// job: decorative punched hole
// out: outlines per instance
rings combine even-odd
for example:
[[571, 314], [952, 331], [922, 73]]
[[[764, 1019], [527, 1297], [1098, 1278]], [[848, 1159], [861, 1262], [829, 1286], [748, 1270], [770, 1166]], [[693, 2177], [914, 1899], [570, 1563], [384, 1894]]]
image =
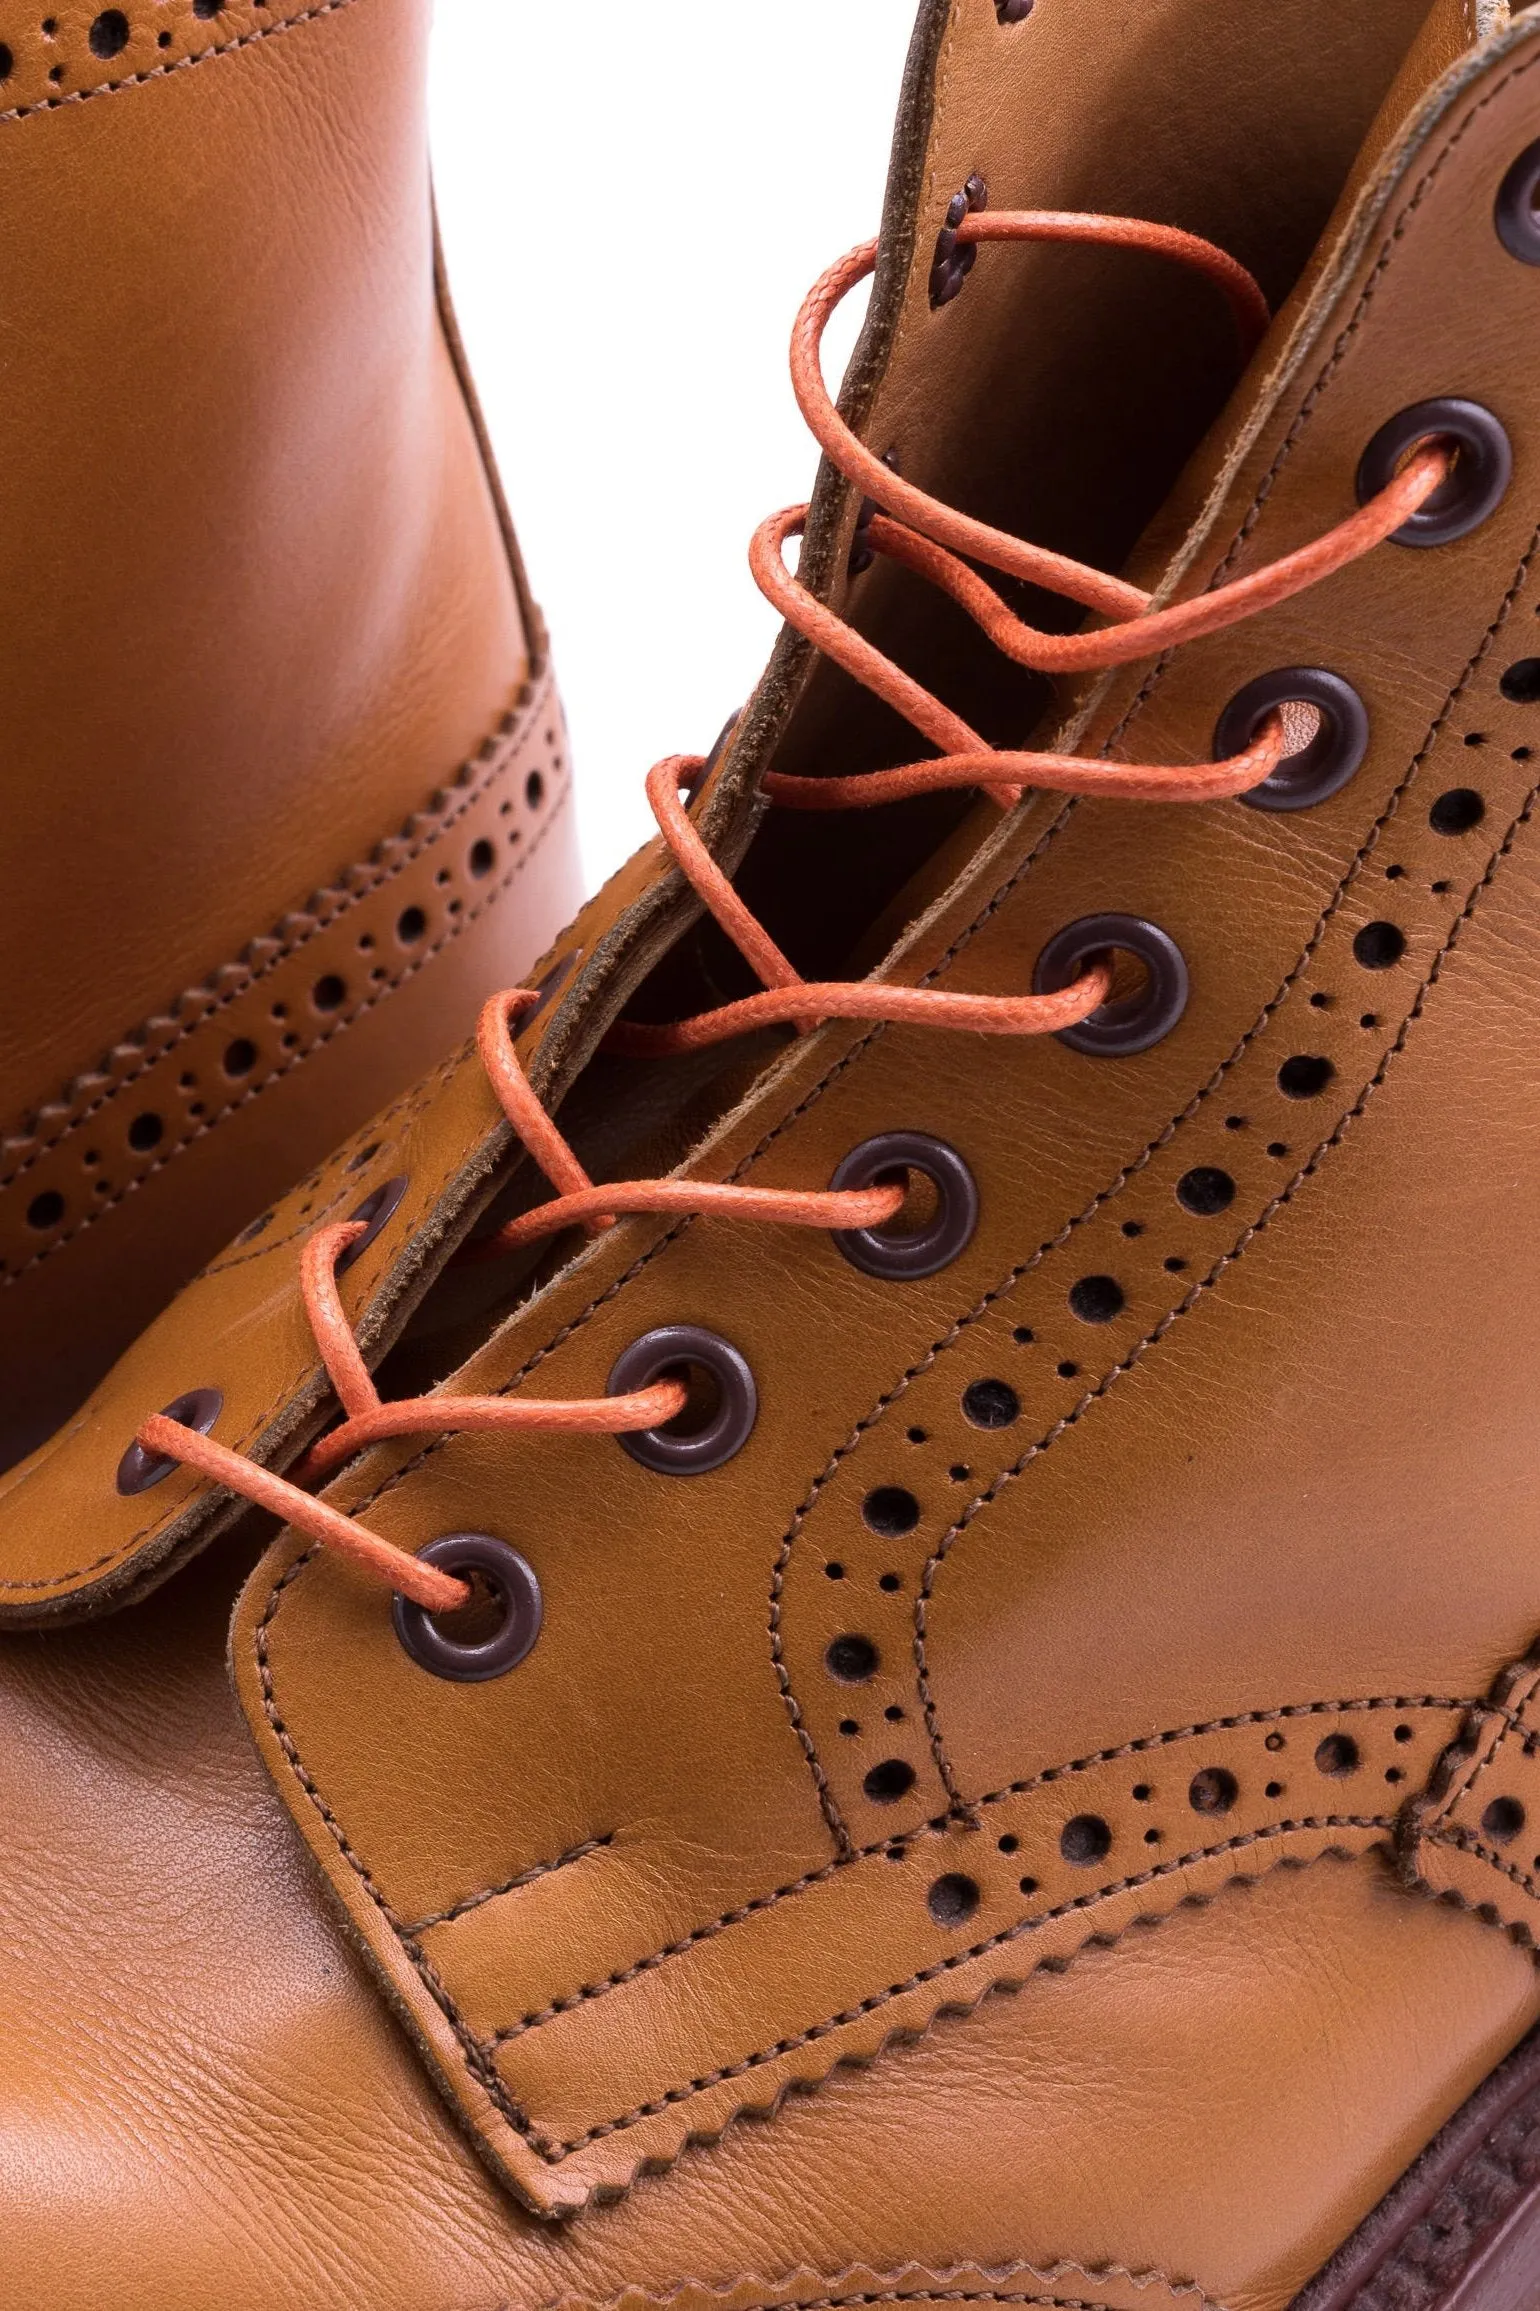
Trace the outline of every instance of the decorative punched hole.
[[1414, 1727], [1404, 1724], [1396, 1727], [1394, 1733], [1394, 1739], [1399, 1744], [1409, 1743], [1415, 1739]]
[[468, 871], [474, 879], [483, 879], [492, 872], [496, 862], [496, 849], [488, 838], [481, 838], [473, 845], [468, 858]]
[[1519, 1801], [1510, 1797], [1498, 1797], [1490, 1802], [1482, 1816], [1481, 1825], [1483, 1832], [1499, 1845], [1509, 1843], [1524, 1829], [1526, 1817], [1525, 1810]]
[[896, 1594], [902, 1592], [903, 1580], [900, 1574], [893, 1572], [886, 1572], [879, 1577], [878, 1585], [880, 1590], [888, 1594]]
[[64, 1196], [58, 1190], [50, 1189], [41, 1192], [32, 1199], [27, 1210], [28, 1226], [39, 1232], [46, 1232], [56, 1227], [64, 1218], [66, 1207]]
[[1056, 1368], [1059, 1377], [1067, 1381], [1072, 1381], [1080, 1377], [1080, 1367], [1073, 1361], [1066, 1360], [1060, 1362]]
[[863, 1518], [869, 1529], [883, 1538], [899, 1538], [914, 1530], [920, 1519], [920, 1504], [914, 1495], [905, 1488], [896, 1486], [881, 1486], [866, 1495], [862, 1509]]
[[1290, 1154], [1289, 1146], [1285, 1143], [1279, 1142], [1271, 1142], [1268, 1146], [1266, 1151], [1270, 1158], [1277, 1160], [1283, 1160], [1288, 1158]]
[[136, 1152], [145, 1153], [155, 1148], [164, 1136], [164, 1121], [160, 1115], [146, 1111], [131, 1121], [127, 1135], [129, 1145]]
[[954, 1464], [949, 1471], [949, 1476], [952, 1482], [960, 1484], [966, 1483], [970, 1480], [972, 1473], [971, 1468], [964, 1464]]
[[884, 1711], [884, 1717], [887, 1722], [897, 1724], [904, 1722], [906, 1713], [901, 1706], [894, 1704], [888, 1706]]
[[1033, 1330], [1027, 1327], [1017, 1327], [1012, 1334], [1014, 1343], [1019, 1346], [1027, 1346], [1034, 1344], [1035, 1336]]
[[1284, 1795], [1285, 1785], [1275, 1780], [1267, 1783], [1265, 1793], [1270, 1800], [1277, 1800]]
[[336, 1012], [346, 1000], [347, 990], [345, 981], [337, 973], [329, 973], [322, 976], [312, 987], [310, 999], [314, 1008], [323, 1014]]
[[1018, 1890], [1023, 1896], [1030, 1897], [1036, 1894], [1039, 1889], [1038, 1881], [1029, 1875], [1021, 1878], [1018, 1882]]
[[825, 1565], [825, 1573], [827, 1578], [833, 1581], [842, 1581], [845, 1577], [845, 1566], [840, 1562], [831, 1562]]
[[999, 1379], [981, 1379], [971, 1384], [962, 1395], [962, 1412], [971, 1425], [983, 1430], [998, 1430], [1011, 1426], [1020, 1415], [1020, 1400], [1015, 1390]]
[[1165, 1259], [1163, 1263], [1164, 1270], [1170, 1275], [1179, 1275], [1187, 1272], [1189, 1264], [1187, 1260], [1179, 1256], [1170, 1256]]
[[1485, 801], [1480, 793], [1471, 788], [1458, 788], [1449, 791], [1435, 801], [1429, 812], [1429, 823], [1434, 832], [1446, 836], [1457, 836], [1470, 831], [1480, 824], [1486, 815]]
[[855, 1737], [859, 1735], [861, 1730], [859, 1722], [853, 1719], [847, 1719], [840, 1721], [839, 1730], [842, 1736], [849, 1737]]
[[248, 1038], [235, 1039], [227, 1048], [223, 1060], [223, 1068], [226, 1076], [237, 1079], [248, 1075], [255, 1066], [258, 1054], [256, 1045]]
[[1391, 968], [1401, 960], [1406, 950], [1406, 938], [1398, 926], [1385, 921], [1375, 921], [1363, 927], [1354, 938], [1353, 950], [1356, 961], [1365, 969], [1377, 971]]
[[100, 13], [92, 23], [88, 36], [89, 45], [93, 54], [101, 60], [110, 60], [122, 53], [130, 38], [130, 26], [126, 16], [120, 9], [109, 9]]
[[1134, 1786], [1131, 1795], [1136, 1802], [1145, 1803], [1150, 1802], [1153, 1798], [1154, 1793], [1152, 1785], [1141, 1783]]
[[381, 1142], [373, 1142], [354, 1155], [345, 1166], [346, 1173], [351, 1175], [365, 1169], [381, 1151]]
[[1089, 1324], [1104, 1324], [1112, 1322], [1122, 1311], [1125, 1305], [1125, 1292], [1115, 1279], [1104, 1275], [1094, 1275], [1078, 1280], [1068, 1295], [1071, 1310], [1076, 1317]]
[[967, 1924], [977, 1912], [981, 1899], [981, 1890], [975, 1880], [960, 1873], [949, 1873], [934, 1881], [927, 1894], [927, 1905], [934, 1924], [944, 1929], [954, 1930]]
[[1141, 1237], [1145, 1232], [1143, 1223], [1130, 1220], [1121, 1224], [1121, 1232], [1126, 1239], [1135, 1240]]
[[1002, 26], [1011, 26], [1026, 20], [1032, 14], [1037, 0], [996, 0], [997, 17]]
[[528, 806], [531, 810], [540, 809], [545, 798], [545, 780], [539, 769], [530, 771], [525, 783], [525, 798]]
[[913, 1446], [923, 1446], [928, 1440], [928, 1432], [919, 1427], [911, 1427], [906, 1431], [907, 1441]]
[[1349, 1735], [1338, 1733], [1327, 1736], [1315, 1751], [1315, 1763], [1320, 1773], [1333, 1778], [1345, 1778], [1357, 1772], [1360, 1762], [1360, 1752], [1357, 1744]]
[[223, 10], [227, 0], [193, 0], [193, 13], [196, 18], [207, 20], [217, 17]]
[[1325, 1057], [1314, 1055], [1295, 1055], [1283, 1063], [1277, 1074], [1278, 1087], [1285, 1096], [1294, 1100], [1306, 1100], [1319, 1096], [1331, 1083], [1336, 1072], [1333, 1063]]
[[1019, 1850], [1019, 1839], [1015, 1834], [1007, 1833], [999, 1838], [997, 1842], [998, 1850], [1005, 1855], [1012, 1855]]
[[1202, 1770], [1193, 1777], [1188, 1794], [1189, 1804], [1195, 1812], [1205, 1815], [1224, 1815], [1232, 1810], [1239, 1798], [1239, 1784], [1233, 1773], [1219, 1766]]
[[1065, 1826], [1060, 1835], [1060, 1851], [1065, 1860], [1075, 1866], [1092, 1866], [1106, 1859], [1112, 1844], [1112, 1834], [1109, 1824], [1101, 1817], [1089, 1813], [1073, 1817]]
[[14, 55], [8, 44], [0, 43], [0, 85], [10, 79], [14, 70]]
[[413, 905], [406, 908], [399, 916], [396, 927], [396, 937], [401, 944], [407, 946], [413, 945], [422, 938], [427, 928], [427, 917], [421, 906]]
[[866, 1797], [876, 1804], [890, 1804], [899, 1802], [912, 1790], [916, 1779], [914, 1768], [904, 1760], [890, 1759], [873, 1766], [865, 1775], [862, 1786]]
[[851, 1634], [836, 1637], [825, 1651], [825, 1667], [837, 1682], [854, 1685], [867, 1683], [876, 1676], [880, 1665], [880, 1653], [871, 1640], [863, 1636]]
[[1204, 1217], [1217, 1216], [1227, 1211], [1235, 1199], [1236, 1185], [1230, 1174], [1216, 1167], [1200, 1166], [1189, 1171], [1179, 1181], [1176, 1192], [1178, 1201], [1189, 1213]]
[[1282, 1733], [1275, 1731], [1266, 1735], [1265, 1746], [1268, 1751], [1276, 1753], [1284, 1749], [1286, 1745], [1286, 1738]]

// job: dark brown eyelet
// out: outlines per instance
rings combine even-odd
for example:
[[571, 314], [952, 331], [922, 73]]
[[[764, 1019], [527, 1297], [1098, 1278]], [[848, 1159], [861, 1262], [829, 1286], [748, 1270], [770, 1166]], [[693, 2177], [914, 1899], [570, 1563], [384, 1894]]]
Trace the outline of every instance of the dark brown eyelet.
[[373, 1245], [400, 1205], [409, 1185], [408, 1177], [402, 1176], [386, 1182], [370, 1194], [350, 1216], [351, 1224], [365, 1223], [367, 1232], [344, 1250], [336, 1262], [335, 1274], [342, 1275]]
[[1133, 996], [1105, 1004], [1077, 1026], [1059, 1032], [1058, 1040], [1075, 1050], [1097, 1057], [1132, 1056], [1152, 1047], [1174, 1028], [1187, 1008], [1190, 975], [1180, 949], [1163, 929], [1139, 918], [1111, 913], [1084, 918], [1060, 931], [1041, 952], [1034, 975], [1035, 993], [1056, 993], [1073, 984], [1096, 957], [1126, 952], [1145, 967], [1146, 985]]
[[830, 1185], [837, 1191], [863, 1190], [879, 1184], [896, 1183], [916, 1171], [931, 1183], [936, 1195], [936, 1211], [926, 1228], [906, 1233], [899, 1228], [835, 1231], [832, 1240], [843, 1256], [861, 1271], [883, 1280], [910, 1281], [933, 1275], [956, 1260], [972, 1241], [979, 1219], [979, 1196], [973, 1173], [954, 1148], [926, 1134], [894, 1131], [874, 1137], [854, 1149], [839, 1166]]
[[[136, 1441], [125, 1452], [117, 1470], [116, 1485], [121, 1496], [132, 1497], [147, 1492], [172, 1475], [180, 1464], [171, 1458], [154, 1456]], [[200, 1434], [210, 1434], [225, 1404], [222, 1392], [216, 1388], [201, 1388], [183, 1395], [163, 1409], [163, 1417]]]
[[400, 1594], [394, 1599], [393, 1617], [397, 1638], [411, 1659], [434, 1676], [451, 1682], [480, 1683], [503, 1677], [526, 1659], [540, 1634], [544, 1606], [537, 1576], [524, 1557], [503, 1541], [480, 1534], [452, 1534], [433, 1541], [417, 1552], [418, 1559], [446, 1573], [480, 1580], [490, 1592], [501, 1619], [491, 1634], [474, 1641], [461, 1641], [449, 1634], [444, 1622]]
[[1369, 716], [1359, 693], [1340, 676], [1320, 668], [1291, 667], [1261, 676], [1244, 687], [1228, 704], [1217, 726], [1214, 742], [1215, 759], [1224, 760], [1244, 752], [1256, 739], [1270, 714], [1282, 707], [1298, 703], [1316, 708], [1320, 719], [1318, 732], [1300, 751], [1287, 757], [1268, 779], [1239, 798], [1250, 807], [1279, 813], [1309, 808], [1336, 793], [1351, 780], [1363, 761], [1369, 738]]
[[757, 1388], [751, 1369], [739, 1351], [715, 1334], [693, 1325], [666, 1326], [643, 1336], [621, 1355], [609, 1375], [607, 1393], [627, 1396], [693, 1367], [704, 1371], [716, 1390], [717, 1404], [705, 1424], [681, 1431], [676, 1425], [620, 1435], [617, 1440], [629, 1455], [654, 1472], [678, 1476], [702, 1475], [723, 1465], [740, 1451], [754, 1429], [758, 1408]]
[[1494, 221], [1498, 235], [1507, 251], [1522, 263], [1540, 267], [1540, 140], [1527, 147], [1507, 171], [1497, 198]]
[[1507, 491], [1512, 475], [1512, 447], [1503, 425], [1493, 413], [1473, 401], [1454, 397], [1432, 399], [1413, 405], [1388, 421], [1373, 438], [1360, 464], [1356, 485], [1360, 502], [1367, 503], [1392, 483], [1410, 453], [1434, 439], [1452, 440], [1459, 454], [1448, 480], [1392, 536], [1391, 543], [1429, 548], [1462, 538], [1490, 516]]

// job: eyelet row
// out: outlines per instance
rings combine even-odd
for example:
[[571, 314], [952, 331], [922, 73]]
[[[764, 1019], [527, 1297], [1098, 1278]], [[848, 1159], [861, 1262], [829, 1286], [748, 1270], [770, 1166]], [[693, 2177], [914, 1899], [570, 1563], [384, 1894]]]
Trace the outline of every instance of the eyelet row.
[[[608, 1376], [609, 1394], [631, 1394], [669, 1375], [685, 1376], [707, 1403], [702, 1417], [691, 1404], [669, 1426], [618, 1438], [625, 1452], [647, 1469], [679, 1477], [717, 1470], [744, 1448], [757, 1422], [758, 1392], [751, 1368], [736, 1347], [700, 1326], [659, 1327], [626, 1349]], [[843, 1257], [866, 1275], [894, 1282], [921, 1280], [951, 1265], [972, 1241], [979, 1219], [978, 1183], [959, 1152], [927, 1134], [899, 1131], [874, 1136], [843, 1159], [831, 1184], [843, 1191], [919, 1176], [929, 1183], [936, 1205], [924, 1226], [839, 1232], [832, 1238]], [[1497, 508], [1512, 479], [1512, 445], [1498, 417], [1470, 399], [1443, 396], [1408, 407], [1378, 431], [1359, 465], [1356, 492], [1364, 503], [1386, 488], [1408, 455], [1429, 438], [1451, 438], [1459, 452], [1449, 479], [1397, 533], [1393, 542], [1422, 549], [1468, 535]], [[1087, 1056], [1123, 1057], [1147, 1051], [1169, 1034], [1185, 1012], [1190, 986], [1186, 960], [1168, 932], [1136, 917], [1105, 912], [1084, 918], [1054, 935], [1039, 957], [1032, 984], [1039, 994], [1066, 989], [1095, 958], [1127, 954], [1143, 967], [1143, 986], [1110, 1001], [1058, 1040]], [[458, 1638], [424, 1609], [398, 1596], [392, 1613], [397, 1637], [410, 1657], [436, 1677], [474, 1683], [504, 1676], [526, 1659], [540, 1634], [543, 1606], [538, 1577], [518, 1551], [491, 1536], [461, 1533], [438, 1538], [418, 1552], [423, 1561], [471, 1580], [496, 1616], [489, 1632]], [[1244, 800], [1251, 808], [1290, 813], [1325, 801], [1349, 783], [1368, 752], [1368, 710], [1352, 685], [1328, 669], [1295, 666], [1257, 677], [1232, 698], [1215, 729], [1216, 760], [1245, 751], [1271, 715], [1290, 704], [1314, 708], [1320, 722], [1315, 736]], [[1494, 223], [1504, 245], [1519, 262], [1540, 267], [1540, 145], [1538, 140], [1512, 165], [1498, 195]], [[340, 1274], [373, 1244], [398, 1209], [409, 1182], [399, 1177], [377, 1188], [352, 1216], [368, 1230], [337, 1262]], [[167, 1480], [177, 1465], [134, 1443], [116, 1473], [119, 1493], [134, 1497]], [[221, 1391], [203, 1387], [167, 1406], [167, 1417], [207, 1435], [224, 1409]], [[952, 246], [940, 251], [932, 301], [947, 302], [961, 290], [975, 252]], [[950, 229], [987, 196], [972, 179], [947, 216]], [[1002, 23], [1025, 17], [1032, 0], [1001, 0]]]

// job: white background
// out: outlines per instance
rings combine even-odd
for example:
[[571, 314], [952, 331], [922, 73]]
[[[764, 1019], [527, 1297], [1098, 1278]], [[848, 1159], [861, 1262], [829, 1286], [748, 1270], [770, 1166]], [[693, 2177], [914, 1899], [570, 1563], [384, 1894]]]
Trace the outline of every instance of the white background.
[[[775, 624], [746, 570], [747, 541], [764, 514], [807, 496], [817, 457], [791, 397], [785, 354], [799, 301], [828, 262], [877, 230], [897, 96], [913, 13], [907, 0], [467, 0], [438, 0], [431, 94], [437, 190], [453, 291], [533, 581], [549, 620], [572, 728], [589, 883], [600, 881], [653, 829], [641, 787], [650, 764], [668, 752], [704, 752], [755, 682]], [[837, 376], [859, 318], [857, 297], [845, 328], [829, 335], [829, 369]]]

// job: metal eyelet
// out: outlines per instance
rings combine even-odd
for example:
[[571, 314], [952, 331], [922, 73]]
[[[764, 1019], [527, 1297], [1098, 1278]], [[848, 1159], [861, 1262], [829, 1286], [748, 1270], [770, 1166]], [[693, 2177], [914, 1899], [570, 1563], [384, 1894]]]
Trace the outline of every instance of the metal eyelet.
[[1097, 1057], [1131, 1056], [1147, 1050], [1164, 1038], [1181, 1019], [1189, 997], [1189, 975], [1183, 955], [1168, 933], [1146, 920], [1111, 912], [1084, 918], [1060, 931], [1041, 952], [1034, 974], [1034, 992], [1056, 993], [1073, 984], [1095, 957], [1128, 953], [1145, 968], [1146, 985], [1133, 996], [1105, 1004], [1078, 1025], [1059, 1032], [1058, 1040], [1072, 1049]]
[[526, 1559], [508, 1544], [487, 1535], [462, 1533], [441, 1537], [417, 1551], [418, 1559], [444, 1572], [468, 1578], [480, 1577], [501, 1610], [501, 1622], [491, 1635], [475, 1641], [458, 1641], [425, 1608], [398, 1594], [392, 1607], [397, 1638], [410, 1658], [430, 1674], [453, 1683], [481, 1683], [502, 1677], [525, 1661], [540, 1635], [544, 1604], [538, 1580]]
[[352, 1224], [366, 1224], [366, 1234], [347, 1247], [336, 1262], [335, 1273], [341, 1275], [354, 1265], [375, 1242], [398, 1208], [408, 1188], [409, 1178], [402, 1176], [390, 1180], [371, 1193], [349, 1217]]
[[842, 1255], [857, 1269], [885, 1281], [908, 1281], [928, 1277], [953, 1263], [972, 1241], [979, 1219], [979, 1194], [972, 1170], [956, 1150], [934, 1137], [916, 1132], [890, 1132], [868, 1139], [843, 1159], [830, 1184], [835, 1191], [863, 1190], [879, 1184], [897, 1183], [916, 1171], [931, 1183], [936, 1195], [936, 1211], [926, 1228], [906, 1233], [900, 1228], [834, 1231], [831, 1239]]
[[1495, 414], [1473, 401], [1451, 397], [1421, 401], [1393, 417], [1376, 434], [1364, 454], [1357, 477], [1359, 503], [1367, 503], [1391, 484], [1407, 457], [1421, 445], [1442, 437], [1454, 442], [1459, 454], [1449, 478], [1390, 538], [1394, 544], [1429, 548], [1462, 538], [1488, 518], [1505, 495], [1512, 477], [1512, 447], [1505, 429]]
[[[169, 1478], [181, 1464], [168, 1457], [156, 1457], [136, 1440], [123, 1455], [116, 1474], [116, 1487], [119, 1494], [130, 1498], [145, 1493]], [[205, 1436], [214, 1428], [224, 1405], [223, 1393], [218, 1388], [203, 1388], [186, 1393], [164, 1408], [161, 1416]]]
[[629, 1395], [693, 1367], [704, 1371], [716, 1388], [716, 1408], [704, 1425], [680, 1432], [674, 1425], [620, 1435], [616, 1441], [641, 1465], [656, 1472], [676, 1476], [705, 1474], [723, 1465], [740, 1451], [754, 1429], [758, 1410], [757, 1388], [751, 1369], [739, 1351], [717, 1335], [692, 1325], [662, 1327], [643, 1336], [620, 1356], [608, 1377], [607, 1394]]
[[976, 173], [969, 176], [963, 188], [951, 198], [937, 241], [930, 280], [930, 301], [933, 309], [938, 309], [953, 300], [961, 291], [977, 259], [976, 244], [958, 244], [957, 233], [967, 216], [987, 207], [988, 191], [986, 181]]
[[1254, 742], [1270, 714], [1289, 704], [1306, 704], [1318, 710], [1321, 727], [1305, 747], [1285, 759], [1268, 779], [1239, 798], [1250, 807], [1275, 812], [1302, 810], [1327, 799], [1348, 783], [1362, 764], [1369, 740], [1369, 716], [1359, 693], [1340, 676], [1320, 668], [1292, 667], [1258, 677], [1236, 694], [1219, 720], [1214, 739], [1215, 759], [1224, 760], [1244, 752]]
[[1527, 147], [1507, 171], [1497, 198], [1494, 221], [1499, 238], [1509, 253], [1522, 263], [1540, 267], [1540, 140]]

